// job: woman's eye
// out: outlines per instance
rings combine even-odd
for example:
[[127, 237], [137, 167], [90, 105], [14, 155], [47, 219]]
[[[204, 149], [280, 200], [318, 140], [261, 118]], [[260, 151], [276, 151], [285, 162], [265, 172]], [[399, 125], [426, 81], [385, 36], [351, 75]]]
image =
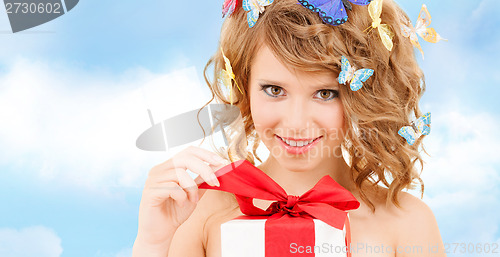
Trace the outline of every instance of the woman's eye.
[[[262, 90], [268, 95], [272, 97], [277, 97], [282, 95], [283, 94], [279, 94], [284, 90], [281, 87], [272, 85], [261, 85], [261, 90]], [[328, 101], [338, 97], [339, 92], [336, 90], [331, 90], [323, 89], [325, 90], [320, 90], [316, 93], [321, 100]]]
[[277, 97], [281, 95], [279, 94], [282, 90], [282, 88], [278, 86], [266, 85], [261, 85], [261, 90], [264, 90], [265, 93], [272, 97]]
[[318, 90], [319, 98], [322, 100], [327, 100], [325, 101], [331, 100], [337, 97], [338, 97], [339, 92], [336, 90], [320, 90], [319, 92]]

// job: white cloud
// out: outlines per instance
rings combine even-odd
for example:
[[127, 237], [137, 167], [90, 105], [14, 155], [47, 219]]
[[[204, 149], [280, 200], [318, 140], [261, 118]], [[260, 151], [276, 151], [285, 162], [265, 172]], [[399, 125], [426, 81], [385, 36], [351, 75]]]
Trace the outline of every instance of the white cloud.
[[500, 177], [497, 171], [500, 164], [500, 151], [496, 150], [500, 143], [500, 139], [495, 136], [497, 130], [500, 123], [495, 117], [487, 113], [467, 113], [457, 109], [453, 111], [433, 112], [433, 133], [426, 140], [427, 148], [431, 157], [428, 158], [427, 171], [424, 175], [428, 175], [427, 179], [431, 183], [441, 184], [446, 181], [445, 184], [436, 189], [436, 191], [463, 190], [468, 190], [472, 189], [484, 191], [494, 190], [496, 185], [495, 182], [500, 182]]
[[63, 251], [61, 244], [61, 240], [52, 229], [42, 226], [34, 226], [20, 229], [4, 228], [0, 228], [0, 256], [5, 257], [30, 257], [34, 256], [41, 257], [59, 257]]
[[500, 152], [497, 148], [500, 144], [500, 138], [496, 136], [500, 122], [497, 118], [488, 113], [470, 112], [452, 104], [443, 109], [433, 110], [432, 123], [432, 133], [424, 140], [425, 146], [431, 157], [425, 156], [426, 163], [422, 175], [425, 185], [425, 192], [423, 200], [432, 208], [440, 223], [441, 233], [447, 237], [442, 239], [448, 243], [459, 242], [494, 242], [498, 238], [497, 234], [500, 224], [500, 219], [498, 215], [500, 203], [500, 191], [498, 187], [500, 183]]
[[58, 64], [18, 60], [8, 72], [0, 75], [0, 119], [3, 123], [0, 127], [0, 165], [6, 165], [17, 168], [10, 171], [28, 173], [29, 178], [35, 176], [42, 182], [71, 187], [76, 185], [95, 189], [112, 186], [142, 186], [141, 180], [153, 166], [166, 160], [166, 153], [146, 152], [135, 148], [135, 140], [143, 131], [151, 126], [146, 107], [151, 108], [156, 122], [174, 115], [200, 107], [210, 98], [203, 92], [195, 67], [176, 71], [166, 74], [154, 74], [144, 69], [134, 69], [118, 75], [97, 71], [88, 71], [71, 68]]

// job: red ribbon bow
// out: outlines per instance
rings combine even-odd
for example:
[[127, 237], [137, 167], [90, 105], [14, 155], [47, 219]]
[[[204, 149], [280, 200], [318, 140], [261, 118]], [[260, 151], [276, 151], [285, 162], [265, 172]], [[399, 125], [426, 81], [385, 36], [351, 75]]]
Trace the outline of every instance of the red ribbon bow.
[[[347, 220], [347, 210], [357, 209], [360, 204], [352, 194], [327, 175], [321, 178], [313, 188], [300, 196], [287, 195], [284, 189], [280, 186], [266, 174], [246, 160], [239, 160], [223, 167], [215, 172], [221, 187], [213, 187], [204, 182], [198, 187], [202, 189], [213, 189], [234, 193], [243, 214], [254, 216], [269, 216], [266, 222], [266, 256], [287, 256], [286, 251], [287, 241], [283, 242], [283, 233], [290, 233], [290, 229], [283, 229], [283, 224], [298, 228], [301, 232], [302, 240], [304, 234], [308, 235], [308, 239], [302, 242], [311, 242], [311, 231], [312, 233], [312, 241], [314, 245], [314, 224], [312, 219], [319, 219], [333, 227], [342, 230]], [[253, 198], [265, 200], [276, 201], [265, 210], [255, 207], [253, 203]], [[346, 244], [349, 248], [349, 231], [347, 231]], [[275, 239], [279, 239], [283, 244], [277, 244]], [[294, 234], [298, 234], [296, 229]]]

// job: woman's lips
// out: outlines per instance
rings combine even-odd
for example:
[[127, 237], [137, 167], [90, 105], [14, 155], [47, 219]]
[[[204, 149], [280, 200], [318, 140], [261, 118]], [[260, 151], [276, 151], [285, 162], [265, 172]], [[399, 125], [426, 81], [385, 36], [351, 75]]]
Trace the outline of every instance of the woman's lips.
[[[303, 154], [310, 150], [313, 147], [319, 142], [322, 137], [322, 136], [319, 137], [314, 139], [310, 144], [303, 146], [291, 146], [286, 143], [282, 138], [276, 135], [277, 139], [280, 143], [281, 145], [288, 153], [293, 154]], [[296, 140], [299, 141], [303, 141], [301, 140]]]
[[289, 137], [282, 137], [278, 136], [279, 138], [288, 140], [299, 141], [308, 141], [319, 138], [319, 137], [312, 138], [306, 139], [297, 139]]

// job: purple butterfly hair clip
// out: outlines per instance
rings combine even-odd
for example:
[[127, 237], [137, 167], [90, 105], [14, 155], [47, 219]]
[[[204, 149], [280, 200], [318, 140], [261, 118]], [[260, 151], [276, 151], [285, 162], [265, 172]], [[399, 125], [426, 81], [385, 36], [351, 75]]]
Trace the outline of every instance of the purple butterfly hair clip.
[[334, 26], [343, 24], [347, 21], [348, 17], [346, 10], [352, 10], [352, 6], [351, 3], [358, 5], [365, 5], [369, 4], [372, 0], [297, 0], [300, 4], [310, 10], [318, 13], [322, 20], [326, 23]]

